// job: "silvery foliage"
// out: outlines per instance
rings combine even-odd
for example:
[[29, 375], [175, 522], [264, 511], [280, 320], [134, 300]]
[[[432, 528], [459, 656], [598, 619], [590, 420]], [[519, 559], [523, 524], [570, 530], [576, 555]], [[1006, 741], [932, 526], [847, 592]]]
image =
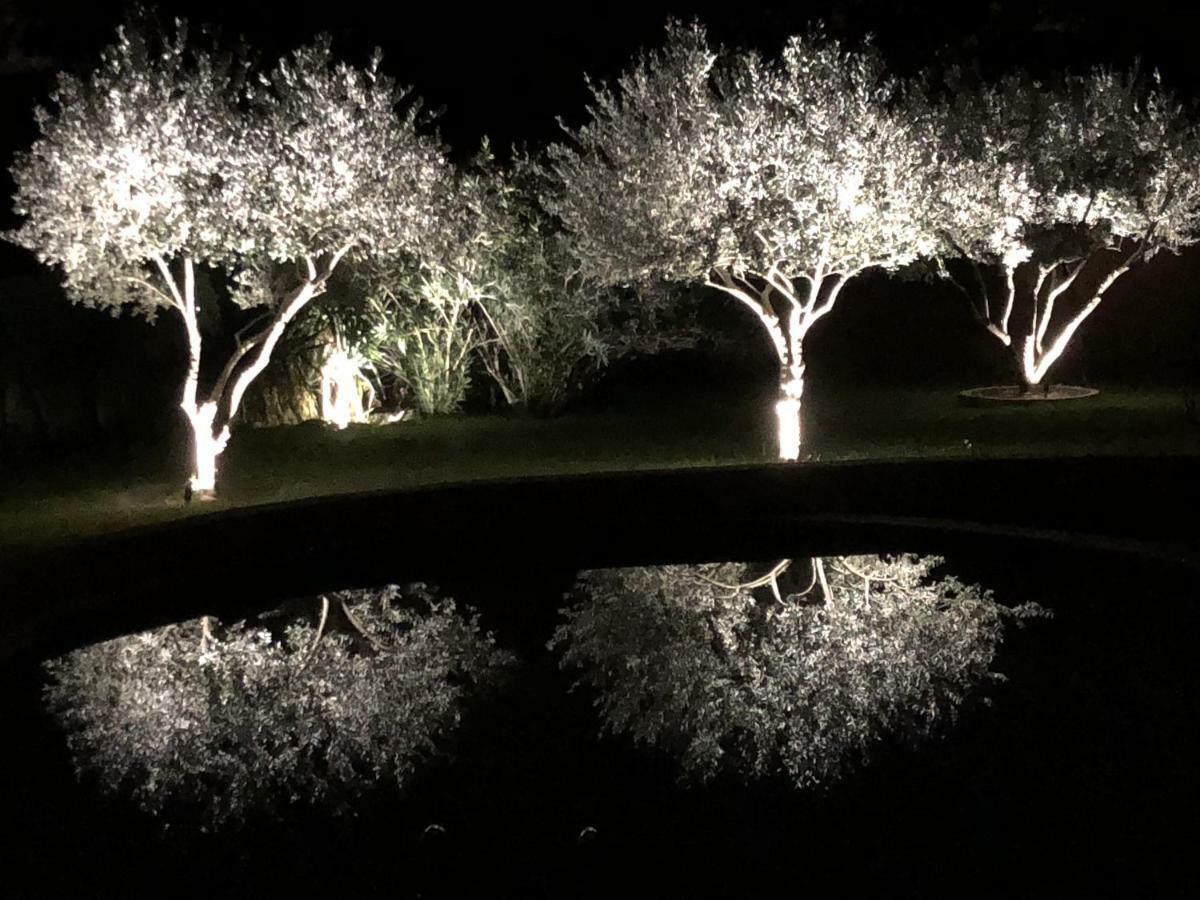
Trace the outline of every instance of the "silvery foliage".
[[362, 250], [366, 255], [415, 253], [436, 223], [439, 211], [434, 198], [449, 170], [442, 144], [425, 130], [421, 104], [410, 97], [410, 91], [379, 71], [382, 55], [377, 49], [364, 69], [335, 61], [327, 35], [281, 59], [269, 73], [259, 75], [246, 92], [253, 127], [245, 134], [237, 200], [231, 211], [246, 222], [240, 254], [259, 265], [246, 265], [238, 274], [244, 304], [275, 293], [269, 289], [275, 264], [333, 256], [346, 248]]
[[888, 735], [916, 740], [951, 720], [977, 685], [1002, 678], [990, 668], [1007, 623], [1045, 613], [1033, 603], [1006, 609], [985, 592], [951, 578], [929, 580], [938, 558], [896, 557], [852, 557], [824, 562], [830, 594], [823, 598], [815, 569], [809, 591], [777, 599], [747, 585], [749, 568], [744, 564], [686, 565], [591, 571], [580, 576], [573, 606], [551, 644], [562, 647], [562, 665], [580, 670], [580, 682], [594, 689], [606, 730], [676, 754], [688, 775], [705, 781], [723, 767], [748, 778], [780, 772], [801, 788], [835, 780], [855, 763], [866, 761], [871, 746]]
[[552, 408], [563, 400], [571, 374], [578, 366], [603, 359], [605, 349], [596, 323], [606, 295], [577, 278], [559, 236], [514, 175], [498, 165], [486, 143], [478, 155], [443, 184], [438, 200], [439, 220], [426, 234], [425, 252], [418, 258], [409, 254], [375, 257], [363, 273], [375, 326], [363, 354], [404, 384], [422, 412], [451, 412], [458, 408], [470, 382], [470, 366], [479, 359], [508, 404]]
[[123, 306], [149, 318], [172, 303], [165, 285], [155, 283], [154, 259], [172, 260], [187, 251], [199, 262], [226, 266], [235, 260], [241, 239], [228, 214], [234, 200], [230, 176], [237, 167], [245, 120], [232, 101], [245, 72], [230, 56], [189, 49], [185, 27], [178, 25], [175, 35], [152, 41], [139, 33], [118, 29], [116, 42], [102, 53], [100, 65], [85, 81], [61, 73], [50, 96], [53, 108], [35, 110], [40, 136], [28, 151], [17, 155], [12, 173], [16, 186], [13, 208], [26, 219], [8, 238], [34, 252], [42, 263], [61, 267], [67, 292], [76, 302], [118, 313]]
[[[1026, 263], [1048, 267], [1085, 259], [1104, 250], [1136, 251], [1135, 259], [1195, 242], [1200, 218], [1200, 145], [1195, 125], [1178, 100], [1162, 88], [1158, 75], [1148, 78], [1138, 71], [1097, 70], [1046, 85], [1019, 74], [973, 90], [959, 87], [927, 113], [928, 132], [937, 145], [936, 215], [944, 257], [963, 258], [1009, 270]], [[1114, 266], [1123, 258], [1114, 254]]]
[[36, 111], [41, 136], [13, 167], [16, 211], [27, 218], [11, 239], [35, 252], [41, 261], [61, 267], [70, 295], [79, 302], [117, 312], [124, 306], [149, 317], [171, 302], [155, 260], [172, 263], [185, 255], [196, 263], [220, 267], [237, 281], [236, 301], [246, 307], [278, 300], [272, 266], [330, 254], [348, 246], [392, 247], [416, 243], [432, 215], [427, 198], [446, 165], [438, 141], [418, 132], [418, 104], [396, 112], [408, 93], [378, 71], [378, 52], [364, 70], [334, 62], [327, 38], [286, 56], [268, 73], [255, 73], [247, 61], [189, 46], [185, 24], [177, 22], [175, 33], [156, 39], [121, 29], [95, 72], [85, 80], [62, 74], [51, 96], [54, 109]]
[[426, 228], [424, 250], [419, 256], [406, 251], [376, 254], [356, 272], [367, 298], [368, 333], [358, 349], [376, 368], [397, 380], [419, 412], [430, 414], [452, 413], [459, 409], [470, 385], [473, 356], [484, 339], [476, 308], [491, 286], [489, 264], [495, 237], [477, 206], [487, 190], [487, 182], [469, 169], [460, 169], [439, 183], [436, 195], [437, 220]]
[[592, 84], [591, 119], [549, 151], [557, 188], [547, 194], [546, 205], [561, 220], [587, 273], [605, 282], [704, 281], [721, 269], [738, 278], [762, 281], [775, 266], [793, 286], [797, 279], [838, 273], [846, 277], [870, 265], [895, 266], [908, 262], [934, 247], [925, 217], [928, 150], [905, 118], [890, 111], [897, 84], [885, 74], [875, 50], [851, 51], [820, 33], [789, 39], [778, 59], [766, 60], [752, 52], [720, 52], [710, 47], [702, 27], [671, 24], [665, 48], [646, 54], [612, 86]]
[[551, 411], [564, 404], [575, 376], [604, 363], [608, 350], [603, 329], [604, 313], [614, 300], [610, 293], [578, 276], [578, 263], [569, 253], [562, 236], [538, 204], [530, 183], [539, 176], [537, 166], [527, 157], [518, 157], [511, 172], [502, 171], [486, 151], [475, 163], [463, 214], [474, 221], [477, 240], [467, 246], [472, 258], [473, 277], [481, 289], [478, 306], [484, 337], [478, 351], [485, 367], [509, 405]]
[[[150, 812], [198, 808], [209, 826], [237, 821], [251, 812], [297, 802], [340, 804], [384, 778], [404, 787], [423, 758], [436, 751], [439, 737], [457, 725], [466, 694], [484, 684], [512, 659], [479, 629], [475, 615], [459, 615], [452, 600], [439, 600], [421, 585], [333, 594], [329, 625], [318, 642], [317, 617], [286, 619], [275, 628], [238, 622], [206, 638], [199, 619], [83, 648], [47, 663], [46, 701], [65, 731], [79, 773], [92, 775], [110, 793], [130, 792], [139, 806]], [[343, 601], [361, 630], [333, 623]]]
[[380, 285], [368, 291], [366, 312], [372, 324], [369, 334], [356, 348], [377, 372], [392, 379], [400, 388], [403, 406], [427, 415], [450, 414], [460, 409], [471, 383], [471, 355], [480, 341], [478, 325], [468, 304], [460, 302], [461, 295], [449, 292], [444, 285], [431, 281], [424, 284], [416, 295]]

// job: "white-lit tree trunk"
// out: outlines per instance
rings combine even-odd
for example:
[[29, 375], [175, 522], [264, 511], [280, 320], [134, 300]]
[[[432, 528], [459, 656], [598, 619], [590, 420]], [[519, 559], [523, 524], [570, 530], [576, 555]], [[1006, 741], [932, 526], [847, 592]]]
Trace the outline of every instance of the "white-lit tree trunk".
[[[974, 265], [976, 288], [973, 292], [960, 281], [952, 278], [954, 284], [970, 301], [973, 314], [981, 325], [1012, 353], [1017, 374], [1024, 389], [1029, 392], [1042, 385], [1050, 370], [1061, 357], [1079, 328], [1100, 304], [1109, 288], [1146, 252], [1147, 243], [1143, 240], [1108, 273], [1093, 290], [1088, 301], [1068, 319], [1057, 326], [1053, 325], [1056, 300], [1074, 284], [1093, 256], [1037, 264], [1031, 288], [1017, 288], [1014, 267], [1002, 266], [1004, 289], [999, 317], [994, 318], [989, 289], [978, 266]], [[1027, 331], [1014, 334], [1009, 323], [1018, 298], [1030, 311]]]
[[182, 317], [187, 338], [188, 358], [180, 405], [188, 423], [191, 440], [192, 472], [189, 482], [192, 492], [202, 497], [210, 496], [215, 492], [217, 460], [228, 439], [228, 430], [214, 431], [216, 403], [198, 401], [199, 378], [203, 344], [198, 322], [198, 312], [195, 293], [194, 265], [192, 259], [185, 255], [180, 264], [181, 271], [177, 281], [164, 259], [155, 259], [158, 270], [170, 293], [173, 304]]
[[[192, 472], [189, 482], [193, 495], [204, 498], [215, 495], [219, 460], [230, 438], [230, 424], [247, 389], [269, 364], [272, 352], [292, 320], [312, 299], [324, 291], [325, 285], [339, 261], [352, 245], [348, 244], [331, 255], [328, 264], [320, 272], [312, 258], [306, 258], [307, 276], [297, 287], [280, 299], [268, 323], [252, 337], [240, 341], [206, 400], [199, 400], [199, 381], [203, 342], [198, 321], [193, 260], [186, 255], [181, 259], [179, 279], [174, 278], [166, 261], [160, 258], [155, 260], [157, 268], [170, 293], [171, 304], [182, 316], [188, 341], [188, 364], [184, 380], [180, 406], [188, 422], [192, 441]], [[243, 361], [253, 351], [253, 361], [243, 366]]]
[[828, 271], [822, 262], [813, 272], [799, 275], [809, 286], [803, 297], [798, 294], [792, 278], [784, 274], [780, 264], [774, 265], [764, 274], [748, 273], [735, 274], [727, 268], [715, 268], [707, 284], [732, 296], [751, 310], [767, 332], [779, 362], [779, 395], [775, 405], [778, 436], [778, 455], [781, 460], [794, 461], [798, 459], [802, 440], [801, 417], [805, 368], [803, 357], [803, 341], [813, 324], [831, 310], [849, 274], [839, 271]]

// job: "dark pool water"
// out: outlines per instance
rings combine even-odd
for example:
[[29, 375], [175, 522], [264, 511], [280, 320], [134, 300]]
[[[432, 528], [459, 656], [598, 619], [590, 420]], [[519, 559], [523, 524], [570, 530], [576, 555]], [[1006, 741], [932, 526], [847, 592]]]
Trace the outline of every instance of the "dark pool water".
[[1191, 857], [1197, 836], [1200, 599], [1195, 580], [1119, 562], [1101, 566], [1050, 554], [952, 559], [946, 569], [991, 588], [1003, 602], [1039, 601], [1056, 615], [1010, 634], [995, 665], [1010, 681], [989, 689], [994, 705], [969, 711], [947, 737], [919, 748], [881, 747], [872, 765], [823, 793], [799, 793], [780, 780], [744, 785], [728, 777], [700, 788], [682, 785], [671, 761], [614, 738], [597, 739], [598, 723], [587, 693], [567, 691], [570, 679], [543, 648], [572, 573], [536, 569], [483, 578], [466, 570], [443, 590], [478, 608], [501, 642], [522, 654], [521, 666], [501, 693], [469, 709], [445, 756], [428, 762], [403, 795], [385, 784], [349, 818], [301, 808], [284, 821], [254, 820], [240, 830], [210, 835], [148, 819], [124, 801], [104, 798], [74, 778], [61, 736], [41, 710], [39, 673], [31, 668], [6, 672], [1, 700], [5, 895], [172, 896], [337, 892], [329, 896], [642, 896], [747, 896], [835, 889], [844, 897], [868, 890], [903, 896], [944, 892], [1041, 896], [1133, 889], [1162, 896], [1185, 895], [1199, 886]]

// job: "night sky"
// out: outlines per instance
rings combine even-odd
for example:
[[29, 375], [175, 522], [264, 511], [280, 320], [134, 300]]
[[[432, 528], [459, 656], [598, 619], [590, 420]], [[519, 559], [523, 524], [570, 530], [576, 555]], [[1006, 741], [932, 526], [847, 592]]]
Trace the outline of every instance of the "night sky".
[[[854, 39], [872, 32], [896, 70], [907, 74], [940, 61], [977, 66], [988, 76], [1018, 65], [1042, 71], [1101, 63], [1127, 65], [1137, 58], [1162, 70], [1169, 84], [1188, 95], [1200, 95], [1200, 71], [1194, 64], [1194, 36], [1200, 23], [1200, 9], [1182, 10], [1162, 0], [1105, 10], [1102, 4], [1078, 2], [930, 2], [926, 0], [851, 0], [762, 4], [632, 3], [562, 4], [559, 12], [548, 12], [539, 4], [404, 3], [393, 0], [294, 0], [282, 16], [272, 5], [222, 0], [169, 0], [155, 5], [163, 20], [182, 15], [195, 25], [214, 24], [230, 39], [242, 34], [268, 59], [323, 33], [333, 34], [337, 53], [361, 63], [376, 44], [385, 50], [385, 70], [416, 90], [430, 108], [442, 111], [438, 127], [460, 158], [471, 155], [485, 135], [502, 154], [512, 144], [542, 145], [558, 136], [557, 116], [573, 124], [583, 121], [588, 94], [583, 75], [609, 79], [619, 73], [638, 49], [659, 44], [667, 18], [701, 18], [719, 42], [775, 50], [787, 36], [820, 19], [835, 33]], [[0, 0], [0, 113], [6, 126], [0, 133], [0, 194], [12, 192], [7, 170], [12, 154], [34, 139], [33, 107], [44, 100], [57, 70], [87, 73], [133, 5], [127, 0]], [[31, 272], [31, 264], [9, 246], [0, 248], [0, 272]], [[15, 225], [7, 200], [0, 205], [0, 228]]]
[[[470, 153], [485, 134], [502, 149], [515, 142], [542, 143], [556, 136], [556, 115], [577, 122], [585, 113], [584, 73], [603, 78], [616, 75], [639, 48], [658, 44], [667, 17], [701, 18], [718, 41], [774, 51], [786, 36], [820, 18], [834, 32], [854, 39], [871, 31], [897, 70], [908, 73], [941, 58], [980, 65], [988, 75], [1017, 64], [1041, 70], [1103, 62], [1125, 65], [1137, 57], [1162, 70], [1171, 86], [1194, 93], [1200, 84], [1192, 47], [1200, 10], [1182, 11], [1160, 0], [1105, 11], [1102, 4], [1049, 2], [937, 3], [908, 0], [849, 0], [783, 4], [726, 3], [708, 8], [699, 3], [562, 3], [560, 12], [546, 12], [540, 4], [475, 4], [296, 0], [282, 16], [269, 5], [223, 0], [168, 2], [156, 4], [163, 18], [181, 14], [195, 24], [215, 23], [229, 36], [243, 34], [266, 56], [277, 55], [323, 31], [333, 34], [337, 51], [360, 62], [377, 43], [385, 51], [385, 68], [403, 83], [412, 84], [431, 107], [444, 109], [440, 130], [460, 153]], [[54, 70], [88, 71], [130, 4], [116, 0], [0, 0], [0, 73], [7, 126], [0, 151], [6, 155], [32, 135], [31, 108], [45, 94]]]

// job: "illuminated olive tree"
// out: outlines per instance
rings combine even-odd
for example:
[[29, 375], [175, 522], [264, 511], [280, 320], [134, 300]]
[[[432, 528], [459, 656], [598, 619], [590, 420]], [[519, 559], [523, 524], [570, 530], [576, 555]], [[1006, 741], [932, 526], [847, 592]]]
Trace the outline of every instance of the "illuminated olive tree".
[[1196, 240], [1200, 214], [1200, 145], [1192, 119], [1158, 81], [1135, 73], [1098, 72], [1066, 78], [1052, 88], [1018, 76], [976, 91], [958, 90], [935, 110], [928, 132], [938, 145], [937, 216], [943, 256], [941, 270], [967, 297], [976, 320], [1013, 354], [1016, 370], [1026, 390], [1042, 383], [1075, 334], [1121, 276], [1162, 249], [1174, 250]]
[[512, 659], [480, 631], [475, 617], [457, 614], [453, 601], [439, 601], [420, 584], [404, 590], [350, 591], [323, 597], [310, 617], [276, 616], [253, 626], [241, 622], [222, 629], [210, 617], [93, 645], [47, 663], [46, 702], [65, 730], [78, 773], [94, 776], [105, 791], [130, 794], [148, 812], [191, 807], [210, 825], [239, 820], [249, 813], [300, 801], [339, 806], [383, 778], [403, 786], [443, 733], [456, 726], [466, 694], [488, 683]]
[[728, 294], [749, 309], [761, 324], [780, 367], [779, 454], [787, 460], [798, 457], [804, 372], [803, 342], [811, 327], [832, 309], [846, 282], [866, 268], [903, 265], [934, 247], [926, 226], [928, 150], [905, 117], [892, 114], [889, 105], [897, 89], [872, 50], [852, 51], [820, 35], [790, 38], [777, 60], [766, 61], [751, 53], [721, 54], [710, 48], [702, 28], [672, 25], [665, 48], [642, 57], [612, 88], [593, 85], [592, 120], [549, 151], [557, 188], [549, 192], [546, 205], [562, 220], [586, 273], [605, 283], [636, 283], [663, 279], [707, 284]]
[[748, 777], [782, 772], [800, 788], [836, 778], [852, 764], [866, 760], [870, 747], [886, 734], [918, 739], [952, 719], [968, 694], [983, 682], [1001, 677], [990, 668], [1007, 622], [1046, 613], [1032, 603], [1011, 609], [996, 603], [989, 594], [950, 578], [930, 580], [933, 558], [850, 557], [813, 561], [809, 584], [789, 593], [780, 580], [786, 561], [759, 578], [749, 579], [745, 564], [674, 566], [594, 571], [580, 577], [574, 605], [551, 644], [563, 647], [563, 665], [580, 669], [580, 681], [594, 689], [606, 729], [678, 755], [687, 773], [705, 780], [724, 765]]
[[[189, 353], [181, 403], [194, 437], [193, 489], [207, 493], [215, 490], [217, 461], [229, 437], [229, 425], [249, 385], [266, 367], [289, 322], [319, 294], [344, 256], [415, 245], [428, 220], [428, 197], [444, 166], [439, 144], [419, 132], [416, 103], [398, 113], [406, 93], [378, 71], [378, 53], [364, 70], [334, 63], [327, 39], [294, 52], [262, 75], [221, 55], [189, 48], [182, 24], [174, 35], [157, 40], [123, 31], [86, 82], [62, 75], [52, 96], [56, 111], [37, 111], [42, 137], [15, 163], [16, 210], [27, 218], [11, 238], [61, 270], [73, 300], [117, 313], [126, 308], [151, 319], [164, 309], [181, 316]], [[197, 265], [217, 267], [232, 278], [234, 302], [263, 314], [247, 327], [210, 389], [202, 394], [200, 380], [203, 343], [195, 286]]]

